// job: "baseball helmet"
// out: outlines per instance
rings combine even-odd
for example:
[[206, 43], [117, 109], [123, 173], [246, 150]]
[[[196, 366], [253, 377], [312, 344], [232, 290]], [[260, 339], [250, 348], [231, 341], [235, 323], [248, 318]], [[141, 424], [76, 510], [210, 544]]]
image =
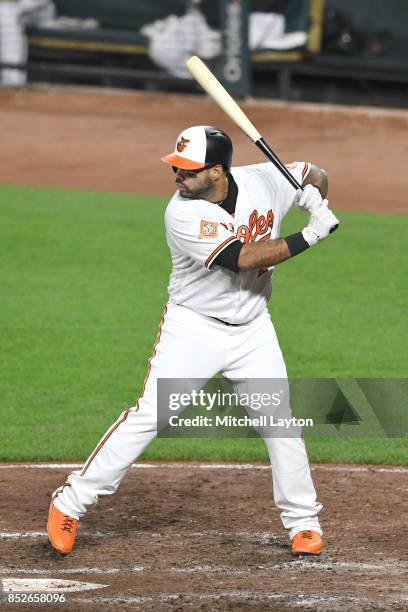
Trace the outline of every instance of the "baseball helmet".
[[194, 126], [185, 130], [178, 136], [174, 152], [160, 159], [174, 168], [179, 168], [187, 170], [195, 170], [205, 168], [217, 164], [222, 164], [226, 170], [230, 170], [232, 159], [232, 143], [228, 135], [220, 129], [210, 126]]

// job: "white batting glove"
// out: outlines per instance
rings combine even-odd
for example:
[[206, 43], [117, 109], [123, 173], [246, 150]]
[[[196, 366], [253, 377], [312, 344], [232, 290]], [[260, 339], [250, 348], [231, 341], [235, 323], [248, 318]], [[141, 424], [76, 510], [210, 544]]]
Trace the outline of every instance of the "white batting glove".
[[339, 221], [333, 213], [328, 207], [328, 202], [325, 198], [322, 202], [321, 206], [312, 212], [307, 226], [302, 230], [302, 234], [306, 242], [311, 246], [316, 244], [325, 238], [331, 233], [337, 229], [339, 225]]
[[322, 205], [323, 199], [318, 188], [311, 184], [307, 184], [303, 189], [299, 189], [296, 193], [294, 203], [300, 208], [308, 212], [312, 213]]

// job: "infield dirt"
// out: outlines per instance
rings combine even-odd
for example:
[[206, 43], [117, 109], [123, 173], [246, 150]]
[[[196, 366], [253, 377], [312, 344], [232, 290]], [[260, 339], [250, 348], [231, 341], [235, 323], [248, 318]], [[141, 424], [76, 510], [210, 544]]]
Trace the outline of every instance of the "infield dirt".
[[44, 533], [50, 493], [64, 481], [68, 469], [9, 468], [0, 470], [2, 490], [0, 530], [3, 536], [1, 577], [70, 579], [108, 585], [98, 590], [67, 594], [68, 603], [64, 608], [77, 611], [106, 608], [125, 610], [311, 610], [338, 611], [407, 610], [407, 585], [408, 557], [407, 542], [402, 523], [402, 499], [407, 489], [408, 472], [392, 468], [380, 472], [374, 467], [354, 472], [351, 466], [314, 467], [314, 478], [325, 510], [322, 519], [327, 546], [320, 558], [293, 559], [277, 511], [272, 507], [270, 469], [221, 469], [208, 463], [204, 468], [192, 462], [131, 469], [116, 495], [105, 498], [80, 521], [75, 550], [64, 558], [49, 547]]
[[[0, 90], [0, 132], [4, 144], [0, 150], [0, 181], [31, 185], [54, 186], [132, 193], [170, 195], [174, 190], [174, 178], [160, 158], [172, 150], [178, 133], [191, 124], [214, 124], [230, 133], [234, 143], [234, 164], [238, 165], [266, 161], [261, 153], [212, 101], [201, 97], [68, 88], [35, 88], [21, 91]], [[329, 197], [334, 208], [406, 214], [408, 210], [406, 172], [408, 111], [397, 111], [274, 103], [267, 101], [251, 101], [242, 105], [244, 110], [283, 161], [308, 160], [327, 170], [330, 182]]]

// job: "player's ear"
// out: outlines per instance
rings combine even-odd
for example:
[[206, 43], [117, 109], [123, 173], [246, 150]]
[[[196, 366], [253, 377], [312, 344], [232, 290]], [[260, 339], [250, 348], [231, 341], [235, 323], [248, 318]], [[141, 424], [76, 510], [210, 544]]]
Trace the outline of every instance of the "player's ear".
[[224, 166], [223, 168], [222, 164], [216, 164], [210, 169], [212, 176], [213, 180], [218, 180], [223, 176], [224, 172]]

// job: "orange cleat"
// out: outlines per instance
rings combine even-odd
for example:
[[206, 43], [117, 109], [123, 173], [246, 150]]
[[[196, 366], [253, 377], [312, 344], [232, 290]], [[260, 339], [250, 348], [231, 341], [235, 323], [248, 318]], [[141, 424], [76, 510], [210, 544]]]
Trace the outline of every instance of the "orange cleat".
[[305, 554], [318, 555], [321, 551], [324, 546], [324, 543], [322, 538], [318, 532], [310, 530], [306, 530], [297, 533], [294, 537], [292, 541], [292, 554], [295, 555]]
[[74, 545], [78, 520], [67, 515], [58, 510], [51, 501], [49, 511], [47, 527], [48, 537], [51, 544], [60, 554], [67, 555], [72, 551]]

